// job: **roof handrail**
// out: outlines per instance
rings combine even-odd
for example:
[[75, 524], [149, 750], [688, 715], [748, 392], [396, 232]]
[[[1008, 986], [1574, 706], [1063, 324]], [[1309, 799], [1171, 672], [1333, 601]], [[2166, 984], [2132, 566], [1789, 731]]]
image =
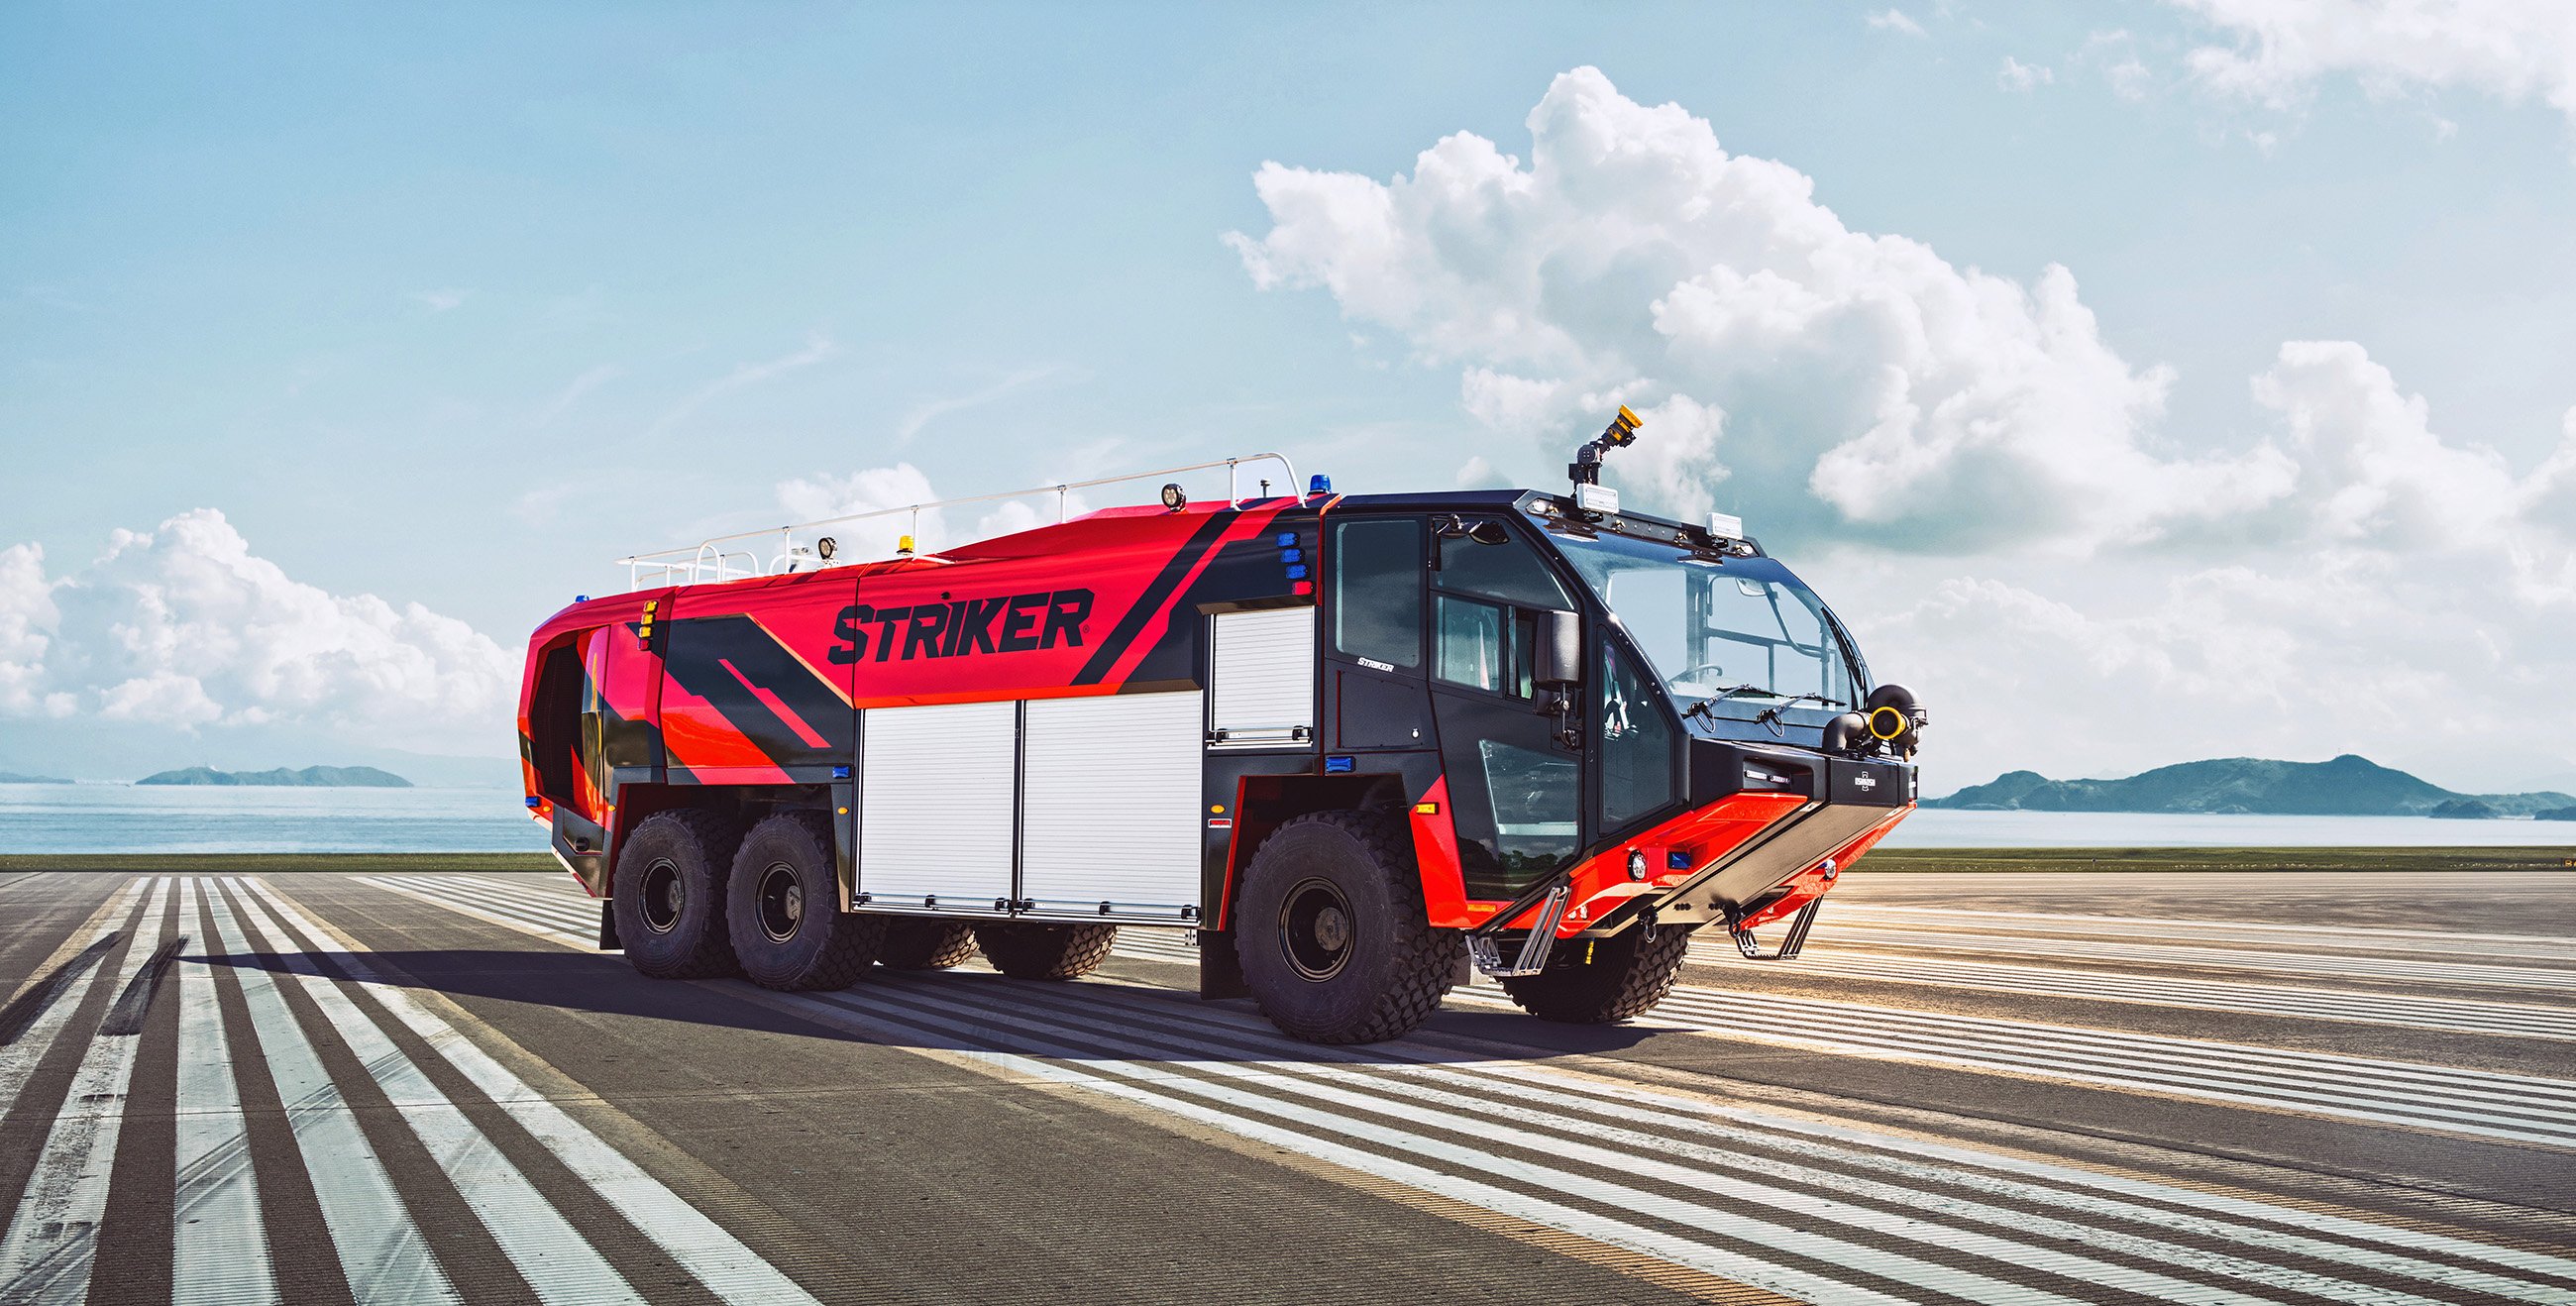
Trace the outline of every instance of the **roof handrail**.
[[[931, 501], [706, 538], [697, 544], [629, 554], [614, 560], [630, 569], [630, 589], [645, 587], [644, 574], [653, 573], [655, 585], [696, 583], [708, 569], [716, 572], [715, 580], [729, 580], [727, 558], [750, 555], [754, 563], [747, 574], [760, 574], [756, 556], [741, 550], [726, 550], [724, 545], [771, 536], [780, 538], [782, 551], [792, 548], [795, 532], [910, 513], [910, 534], [917, 536], [921, 512], [960, 505], [1008, 500], [1050, 493], [1058, 495], [1060, 524], [1070, 518], [1069, 498], [1071, 491], [1222, 467], [1227, 469], [1229, 508], [1263, 496], [1242, 494], [1239, 473], [1242, 466], [1273, 461], [1286, 471], [1291, 496], [1298, 492], [1295, 466], [1283, 453], [1263, 452], [1192, 464], [1014, 490]], [[674, 580], [681, 573], [688, 573], [690, 580]]]

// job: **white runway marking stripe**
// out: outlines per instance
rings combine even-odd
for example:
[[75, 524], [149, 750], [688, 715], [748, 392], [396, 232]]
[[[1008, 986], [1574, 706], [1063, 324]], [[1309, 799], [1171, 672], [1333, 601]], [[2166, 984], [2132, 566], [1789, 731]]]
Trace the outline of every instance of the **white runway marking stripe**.
[[491, 895], [470, 895], [423, 881], [426, 877], [359, 876], [352, 881], [460, 912], [466, 915], [579, 946], [587, 946], [596, 940], [576, 933], [560, 918], [514, 908], [506, 908], [491, 899]]
[[1836, 902], [1828, 909], [1838, 920], [1855, 921], [1864, 926], [1991, 929], [2009, 932], [2155, 938], [2171, 941], [2206, 940], [2239, 944], [2254, 943], [2362, 951], [2513, 956], [2576, 961], [2576, 942], [2545, 935], [2455, 932], [2349, 925], [2313, 925], [2052, 912], [2025, 912]]
[[[2262, 1299], [2224, 1287], [2177, 1280], [2170, 1272], [2200, 1273], [2349, 1301], [2425, 1301], [2426, 1297], [2234, 1253], [2201, 1250], [2160, 1238], [2097, 1228], [2079, 1244], [2144, 1262], [2125, 1266], [2015, 1238], [2046, 1218], [2036, 1212], [1989, 1208], [1889, 1180], [1842, 1181], [1821, 1171], [1728, 1152], [1721, 1134], [1680, 1141], [1532, 1110], [1526, 1089], [1487, 1083], [1481, 1121], [1425, 1109], [1421, 1095], [1395, 1092], [1368, 1070], [1320, 1064], [1348, 1055], [1289, 1043], [1244, 1026], [1219, 1036], [1231, 1043], [1153, 1037], [1135, 1024], [1203, 1029], [1214, 1022], [1199, 1013], [1139, 1017], [1153, 999], [1102, 1003], [1105, 987], [965, 991], [934, 981], [864, 986], [823, 1000], [867, 1015], [906, 1020], [930, 1033], [1074, 1061], [1079, 1070], [1115, 1075], [1163, 1094], [1186, 1093], [1236, 1108], [1235, 1132], [1248, 1112], [1447, 1166], [1484, 1182], [1532, 1184], [1565, 1200], [1589, 1200], [1691, 1226], [1718, 1248], [1740, 1240], [1765, 1257], [1786, 1253], [1893, 1279], [1913, 1290], [1977, 1300], [2050, 1300], [2020, 1274], [2008, 1281], [1978, 1270], [1804, 1233], [1805, 1228], [1860, 1229], [1921, 1243], [1927, 1256], [1978, 1260], [2066, 1277], [2080, 1297], [2092, 1285], [2183, 1302]], [[2520, 1281], [2498, 1273], [2382, 1256], [2376, 1268], [2458, 1288], [2474, 1283], [2524, 1301], [2558, 1300], [2569, 1287]], [[1551, 1163], [1540, 1166], [1411, 1131], [1425, 1127], [1545, 1154]], [[1797, 1220], [1798, 1228], [1692, 1202], [1675, 1193], [1771, 1205]], [[1613, 1120], [1636, 1118], [1625, 1086], [1591, 1085], [1590, 1111]], [[1660, 1159], [1673, 1153], [1718, 1162], [1734, 1173]], [[1850, 1202], [1791, 1186], [1840, 1183]], [[2296, 1228], [2307, 1213], [2273, 1207], [2270, 1216]], [[1475, 1067], [1445, 1072], [1462, 1087], [1477, 1087]], [[1800, 1290], [1739, 1271], [1729, 1277], [1784, 1291]], [[1820, 1300], [1841, 1300], [1852, 1292], [1801, 1286]], [[1764, 1186], [1746, 1178], [1759, 1165], [1781, 1182]], [[1630, 1177], [1665, 1185], [1653, 1193], [1629, 1187]], [[1882, 1135], [1880, 1145], [1900, 1151], [1913, 1140]], [[1286, 1059], [1245, 1064], [1245, 1049]], [[2026, 1185], [2020, 1200], [2044, 1200], [2044, 1190]], [[1234, 1081], [1242, 1090], [1210, 1085], [1201, 1075]], [[1330, 1103], [1306, 1108], [1270, 1094]], [[2258, 1230], [2239, 1242], [2260, 1248]], [[1377, 1115], [1404, 1127], [1369, 1122]]]
[[339, 937], [319, 926], [264, 881], [252, 879], [247, 886], [288, 925], [310, 940], [309, 954], [323, 958], [435, 1050], [631, 1224], [714, 1293], [727, 1301], [812, 1304], [815, 1299], [725, 1230], [537, 1092], [398, 985], [387, 982]]
[[[228, 1040], [211, 965], [182, 956], [176, 977], [179, 1010], [176, 1091], [172, 1301], [177, 1306], [247, 1306], [279, 1300]], [[189, 880], [183, 888], [181, 928], [194, 938], [211, 941], [216, 935], [201, 916], [198, 881]], [[205, 945], [192, 951], [211, 956], [219, 949]]]
[[259, 962], [222, 894], [210, 894], [208, 899], [223, 952], [232, 959], [262, 1058], [283, 1105], [325, 1226], [353, 1294], [362, 1302], [455, 1302], [460, 1299], [431, 1255], [368, 1140], [267, 968]]
[[244, 899], [251, 921], [266, 935], [350, 1052], [358, 1059], [511, 1263], [543, 1302], [642, 1302], [615, 1271], [445, 1094], [402, 1052], [253, 899]]
[[[138, 1038], [130, 1036], [96, 1036], [89, 1041], [19, 1200], [0, 1252], [0, 1282], [12, 1303], [72, 1303], [86, 1300], [94, 1260], [97, 1226], [103, 1217]], [[139, 922], [118, 963], [114, 992], [120, 992], [139, 974], [159, 941], [172, 881], [156, 880]]]
[[2352, 990], [2249, 984], [2186, 976], [2161, 976], [1943, 959], [1936, 957], [1812, 950], [1785, 972], [1792, 977], [1810, 975], [2186, 1008], [2556, 1040], [2576, 1040], [2576, 1009]]
[[[2125, 962], [2227, 970], [2242, 970], [2348, 980], [2399, 981], [2424, 984], [2576, 991], [2576, 970], [2315, 953], [2293, 953], [2186, 945], [2129, 943], [2093, 939], [1891, 930], [1821, 924], [1811, 946], [1820, 957], [1835, 949], [1925, 951], [1939, 954], [1976, 953]], [[1692, 959], [1706, 963], [1731, 963], [1737, 958], [1732, 946], [1721, 934], [1706, 930], [1692, 945]]]
[[[1515, 1062], [1451, 1061], [1410, 1040], [1354, 1052], [1289, 1043], [1250, 1014], [1100, 982], [1066, 987], [950, 978], [882, 978], [837, 995], [782, 995], [723, 984], [747, 1000], [808, 1013], [933, 1056], [961, 1058], [1082, 1088], [1248, 1138], [1776, 1291], [1823, 1301], [1886, 1299], [1874, 1281], [1909, 1295], [2025, 1301], [2091, 1297], [2106, 1289], [2185, 1301], [2268, 1300], [2275, 1291], [2355, 1303], [2445, 1301], [2472, 1293], [2533, 1302], [2576, 1298], [2576, 1263], [2548, 1255], [1952, 1144], [1845, 1123], [1763, 1112]], [[1170, 931], [1127, 930], [1119, 951], [1169, 961], [1195, 961], [1197, 951]], [[1920, 1246], [1913, 1255], [1836, 1236], [1839, 1230]], [[1637, 1120], [1708, 1119], [1706, 1128], [1640, 1130]], [[1768, 1219], [1712, 1202], [1780, 1211]]]
[[[103, 958], [73, 976], [15, 1039], [0, 1047], [0, 1115], [4, 1117], [72, 1014], [86, 1000], [86, 996], [111, 972]], [[140, 877], [111, 897], [111, 905], [102, 909], [89, 933], [67, 940], [38, 972], [41, 976], [132, 925], [137, 900], [156, 881]]]
[[[1368, 1090], [1406, 1099], [1392, 1104], [1338, 1092], [1331, 1098], [1346, 1105], [1600, 1165], [1660, 1177], [1689, 1188], [1757, 1202], [1844, 1228], [1863, 1228], [2170, 1300], [2230, 1300], [2201, 1286], [1921, 1219], [1927, 1213], [2130, 1256], [2148, 1265], [2181, 1269], [2334, 1299], [2424, 1303], [2429, 1300], [2374, 1288], [2356, 1295], [2352, 1284], [2235, 1254], [2123, 1231], [2101, 1220], [2101, 1205], [2088, 1208], [2032, 1185], [1994, 1185], [1986, 1191], [2015, 1205], [1996, 1205], [1895, 1181], [1954, 1184], [1950, 1173], [1849, 1149], [1792, 1144], [1729, 1147], [1713, 1136], [1634, 1130], [1636, 1098], [1630, 1086], [1580, 1085], [1590, 1092], [1553, 1091], [1503, 1079], [1482, 1066], [1451, 1067], [1423, 1058], [1403, 1067], [1384, 1067], [1385, 1050], [1355, 1053], [1290, 1044], [1248, 1023], [1154, 1009], [1146, 1002], [1100, 1003], [1092, 993], [1029, 995], [1046, 1006], [1045, 1018], [1103, 1035], [1141, 1039], [1207, 1063], [1212, 1074], [1238, 1075], [1228, 1064], [1259, 1056], [1259, 1068], [1336, 1083], [1367, 1084]], [[2529, 1291], [2499, 1277], [2412, 1263], [2452, 1287], [2475, 1281], [2532, 1300]], [[2094, 1216], [2091, 1225], [2033, 1210], [2034, 1204], [2066, 1205], [2069, 1214]], [[1844, 1173], [1814, 1160], [1884, 1170], [1885, 1178]], [[1422, 1110], [1421, 1101], [1486, 1118], [1481, 1121]], [[1874, 1207], [1798, 1191], [1802, 1186], [1830, 1190]], [[1686, 1156], [1695, 1166], [1672, 1166], [1656, 1157]], [[1369, 1077], [1326, 1067], [1370, 1067]], [[1541, 1104], [1580, 1114], [1568, 1115], [1535, 1109]], [[1661, 1094], [1672, 1107], [1689, 1101]], [[1517, 1127], [1545, 1126], [1543, 1135]]]
[[[1646, 1019], [1708, 1036], [1866, 1057], [2013, 1072], [2095, 1086], [2131, 1089], [2519, 1142], [2576, 1147], [2576, 1081], [2471, 1071], [2424, 1064], [2388, 1061], [1732, 991], [1682, 986]], [[1476, 995], [1465, 1000], [1493, 1006], [1506, 1000]]]

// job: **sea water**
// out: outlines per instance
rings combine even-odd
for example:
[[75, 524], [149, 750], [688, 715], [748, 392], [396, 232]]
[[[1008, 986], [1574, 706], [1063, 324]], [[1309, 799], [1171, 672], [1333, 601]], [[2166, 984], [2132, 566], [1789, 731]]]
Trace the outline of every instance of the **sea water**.
[[394, 788], [159, 786], [116, 784], [0, 784], [0, 854], [106, 853], [503, 852], [543, 852], [548, 842], [546, 830], [530, 818], [517, 791], [497, 788]]
[[[346, 788], [0, 784], [0, 853], [543, 852], [547, 832], [527, 816], [517, 791], [491, 788]], [[1885, 842], [1888, 847], [2263, 847], [2576, 846], [2576, 823], [2388, 817], [2133, 814], [1918, 810]]]

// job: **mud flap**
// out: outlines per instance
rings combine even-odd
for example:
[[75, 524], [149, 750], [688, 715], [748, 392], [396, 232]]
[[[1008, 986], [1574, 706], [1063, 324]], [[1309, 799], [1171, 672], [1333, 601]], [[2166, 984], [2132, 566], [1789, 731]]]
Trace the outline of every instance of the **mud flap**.
[[1231, 934], [1212, 931], [1196, 931], [1194, 937], [1199, 950], [1200, 996], [1202, 1000], [1218, 1000], [1250, 996], [1250, 989], [1244, 977]]

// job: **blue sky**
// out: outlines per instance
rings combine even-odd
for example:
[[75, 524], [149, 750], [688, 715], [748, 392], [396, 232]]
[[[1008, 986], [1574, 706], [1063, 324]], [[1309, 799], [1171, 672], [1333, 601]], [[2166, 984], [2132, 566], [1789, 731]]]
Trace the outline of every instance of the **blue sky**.
[[[2576, 781], [2576, 756], [2498, 757], [2576, 611], [2556, 606], [2569, 496], [2537, 482], [2576, 400], [2576, 136], [2545, 78], [2258, 24], [2229, 0], [2181, 5], [1333, 7], [472, 7], [387, 11], [16, 6], [0, 17], [0, 548], [21, 544], [16, 624], [0, 586], [0, 766], [110, 774], [164, 750], [194, 761], [330, 761], [313, 750], [506, 751], [507, 733], [478, 715], [491, 658], [573, 593], [612, 586], [611, 555], [781, 517], [783, 489], [905, 464], [944, 494], [1277, 446], [1350, 488], [1446, 487], [1461, 478], [1550, 483], [1579, 430], [1570, 397], [1533, 426], [1462, 399], [1462, 372], [1555, 370], [1584, 394], [1694, 395], [1728, 415], [1714, 453], [1634, 492], [1742, 512], [1847, 611], [1880, 671], [1951, 705], [1959, 783], [2014, 765], [2109, 773], [2223, 751], [2322, 757], [2351, 748], [2467, 788]], [[2265, 404], [2252, 391], [2286, 341], [2352, 342], [2453, 450], [2486, 447], [2533, 504], [2491, 540], [2423, 542], [2344, 524], [2335, 546], [2393, 577], [2439, 568], [2500, 606], [2408, 597], [2389, 612], [2463, 637], [2361, 657], [2371, 633], [2308, 615], [2268, 627], [2250, 590], [2220, 615], [2234, 652], [2158, 650], [2156, 633], [2238, 571], [2294, 585], [2321, 547], [2269, 507], [2179, 530], [2158, 516], [2111, 540], [2034, 527], [1965, 538], [1931, 520], [1855, 532], [1800, 494], [1810, 454], [1850, 435], [1794, 396], [1823, 373], [1604, 372], [1597, 341], [1538, 360], [1328, 285], [1336, 255], [1301, 256], [1264, 290], [1228, 231], [1258, 242], [1285, 222], [1253, 180], [1265, 161], [1388, 182], [1448, 134], [1468, 131], [1529, 166], [1533, 113], [1564, 73], [1589, 66], [1633, 106], [1679, 105], [1731, 155], [1779, 161], [1849, 230], [1918, 241], [1947, 265], [2027, 288], [2064, 266], [2107, 358], [2171, 377], [2127, 441], [2170, 463], [2278, 444], [2305, 475], [2378, 437], [2291, 429], [2333, 397]], [[189, 692], [115, 642], [141, 592], [192, 594], [209, 629], [267, 602], [305, 616], [261, 623], [249, 642], [373, 622], [329, 668], [256, 652]], [[2139, 702], [2151, 724], [2085, 740], [2031, 722], [2072, 699]], [[2451, 706], [2438, 732], [2369, 719], [2408, 695], [2400, 665]], [[172, 583], [186, 536], [264, 600]], [[111, 542], [208, 508], [247, 544], [240, 559], [211, 527]], [[2482, 17], [2549, 56], [2551, 36], [2500, 4]], [[1942, 512], [1973, 518], [1986, 488], [1951, 475]], [[2262, 55], [2232, 78], [2202, 50]], [[2340, 732], [2316, 724], [2333, 703], [2364, 706]], [[2002, 637], [1986, 601], [2036, 624]], [[2227, 655], [2260, 687], [2231, 697]]]

